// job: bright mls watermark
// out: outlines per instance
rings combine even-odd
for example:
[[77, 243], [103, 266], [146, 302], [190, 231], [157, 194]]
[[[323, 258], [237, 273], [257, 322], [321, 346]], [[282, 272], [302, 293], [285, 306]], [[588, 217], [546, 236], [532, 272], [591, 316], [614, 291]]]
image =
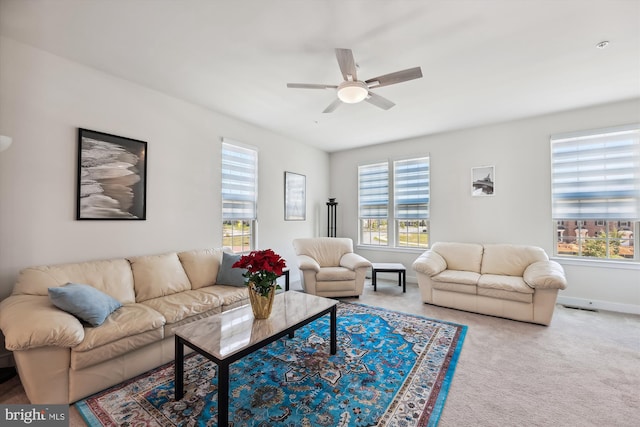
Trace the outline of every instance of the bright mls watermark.
[[0, 426], [20, 426], [31, 425], [43, 427], [67, 427], [69, 424], [69, 405], [0, 405]]

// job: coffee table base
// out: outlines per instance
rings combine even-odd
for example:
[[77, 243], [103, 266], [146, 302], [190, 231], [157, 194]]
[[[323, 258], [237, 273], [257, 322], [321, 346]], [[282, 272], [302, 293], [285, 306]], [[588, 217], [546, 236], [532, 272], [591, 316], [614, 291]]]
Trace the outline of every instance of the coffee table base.
[[327, 314], [330, 314], [330, 354], [334, 355], [337, 351], [337, 306], [335, 305], [282, 331], [236, 353], [226, 358], [221, 359], [205, 351], [180, 337], [175, 335], [175, 401], [180, 400], [184, 395], [184, 347], [185, 345], [214, 362], [218, 367], [218, 427], [227, 427], [229, 414], [229, 368], [230, 364], [255, 351], [285, 336], [293, 337], [294, 331], [311, 322]]

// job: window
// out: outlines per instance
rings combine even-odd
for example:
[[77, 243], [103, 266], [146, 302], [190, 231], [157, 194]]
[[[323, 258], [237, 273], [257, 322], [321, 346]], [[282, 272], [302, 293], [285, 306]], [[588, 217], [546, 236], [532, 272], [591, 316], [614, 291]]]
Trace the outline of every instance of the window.
[[226, 141], [222, 143], [222, 193], [223, 245], [232, 247], [234, 252], [244, 252], [252, 250], [255, 246], [255, 225], [257, 218], [257, 151]]
[[[359, 182], [359, 241], [360, 245], [387, 246], [405, 248], [428, 248], [429, 224], [429, 157], [416, 158], [384, 162], [360, 166], [358, 170]], [[389, 208], [392, 200], [393, 209]]]
[[360, 244], [369, 245], [388, 246], [388, 239], [387, 224], [389, 212], [388, 206], [389, 196], [389, 183], [388, 162], [361, 166], [359, 168], [359, 208], [360, 230]]
[[429, 190], [429, 159], [424, 158], [394, 161], [393, 165], [394, 173], [394, 193], [396, 237], [396, 247], [409, 247], [424, 248], [428, 247]]
[[557, 235], [556, 255], [624, 260], [639, 260], [638, 253], [633, 249], [639, 244], [637, 235], [640, 217], [640, 126], [633, 125], [592, 131], [552, 136], [552, 212]]

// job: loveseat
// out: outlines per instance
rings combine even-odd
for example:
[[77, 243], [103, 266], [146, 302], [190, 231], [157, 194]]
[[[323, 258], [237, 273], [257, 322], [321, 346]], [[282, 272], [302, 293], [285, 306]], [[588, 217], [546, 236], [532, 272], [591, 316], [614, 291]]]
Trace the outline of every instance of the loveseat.
[[353, 252], [353, 242], [350, 238], [319, 237], [315, 238], [301, 238], [293, 240], [293, 245], [297, 258], [298, 266], [301, 272], [302, 286], [306, 293], [326, 297], [357, 297], [363, 293], [365, 277], [372, 264], [367, 259]]
[[[26, 268], [21, 272], [12, 294], [0, 303], [0, 328], [5, 336], [6, 349], [13, 351], [16, 366], [27, 396], [32, 404], [68, 404], [174, 360], [174, 330], [176, 327], [248, 303], [247, 288], [235, 280], [225, 280], [243, 271], [229, 267], [235, 259], [224, 252], [224, 248]], [[120, 307], [107, 316], [103, 323], [95, 327], [83, 322], [73, 315], [54, 306], [47, 289], [52, 288], [56, 292], [69, 283], [91, 286]], [[228, 281], [236, 281], [234, 286], [223, 284]]]
[[559, 289], [566, 289], [567, 282], [561, 265], [549, 259], [542, 248], [531, 246], [504, 244], [486, 244], [443, 242], [437, 242], [413, 262], [413, 268], [416, 272], [422, 299], [425, 303], [545, 325], [550, 325]]

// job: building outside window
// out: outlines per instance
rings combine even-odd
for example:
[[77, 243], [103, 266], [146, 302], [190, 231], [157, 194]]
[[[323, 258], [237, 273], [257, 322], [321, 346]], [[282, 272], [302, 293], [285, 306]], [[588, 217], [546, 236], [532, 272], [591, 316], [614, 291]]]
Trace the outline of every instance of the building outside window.
[[551, 137], [552, 165], [552, 211], [557, 239], [556, 256], [584, 257], [637, 262], [640, 257], [635, 249], [638, 245], [638, 233], [640, 217], [640, 125], [631, 125], [590, 131], [556, 135]]
[[225, 139], [222, 144], [222, 192], [223, 246], [230, 246], [235, 253], [246, 252], [254, 249], [256, 238], [255, 234], [257, 217], [257, 150], [239, 144]]
[[359, 244], [364, 245], [404, 248], [427, 248], [429, 244], [429, 157], [417, 158], [389, 161], [360, 166], [358, 170], [359, 184]]

